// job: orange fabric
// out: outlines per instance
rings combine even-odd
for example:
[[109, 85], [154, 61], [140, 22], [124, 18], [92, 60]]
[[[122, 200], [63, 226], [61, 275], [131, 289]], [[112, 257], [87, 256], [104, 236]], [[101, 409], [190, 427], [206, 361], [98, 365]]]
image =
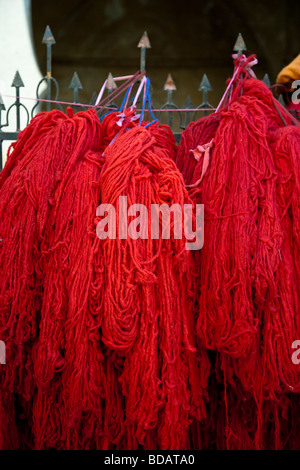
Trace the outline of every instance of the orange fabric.
[[287, 86], [288, 90], [288, 91], [292, 91], [291, 85], [294, 80], [296, 80], [300, 79], [300, 53], [294, 60], [280, 71], [277, 77], [276, 82], [277, 83], [283, 84]]

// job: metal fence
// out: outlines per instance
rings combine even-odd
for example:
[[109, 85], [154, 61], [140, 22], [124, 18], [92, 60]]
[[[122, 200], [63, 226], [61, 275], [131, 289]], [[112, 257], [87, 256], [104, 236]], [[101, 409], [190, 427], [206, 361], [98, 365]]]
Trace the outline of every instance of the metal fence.
[[[21, 88], [25, 86], [18, 71], [15, 74], [11, 87], [15, 89], [15, 101], [7, 110], [5, 106], [5, 96], [0, 96], [0, 170], [2, 170], [3, 155], [2, 154], [2, 145], [4, 141], [16, 141], [21, 128], [21, 110], [23, 109], [26, 115], [26, 126], [37, 111], [38, 104], [43, 102], [47, 112], [55, 108], [63, 111], [66, 106], [72, 106], [75, 112], [95, 106], [97, 96], [95, 92], [93, 94], [88, 105], [80, 104], [79, 93], [83, 88], [77, 73], [75, 71], [69, 86], [69, 89], [73, 90], [73, 101], [69, 103], [60, 101], [59, 96], [60, 89], [57, 81], [52, 74], [52, 47], [56, 42], [49, 26], [47, 26], [43, 37], [42, 42], [46, 47], [46, 74], [38, 83], [36, 89], [36, 96], [31, 110], [24, 103], [25, 98], [21, 98]], [[153, 108], [153, 114], [160, 120], [163, 113], [167, 115], [167, 122], [173, 131], [174, 125], [174, 114], [177, 115], [180, 132], [174, 132], [175, 138], [179, 143], [181, 131], [186, 128], [191, 120], [206, 115], [216, 109], [209, 103], [208, 94], [213, 89], [206, 74], [204, 74], [198, 90], [202, 93], [202, 102], [195, 108], [189, 95], [181, 107], [175, 103], [173, 97], [173, 93], [176, 87], [170, 73], [163, 88], [167, 96], [166, 101], [160, 108]], [[151, 47], [147, 33], [145, 31], [137, 46], [140, 48], [140, 71], [143, 72], [146, 68], [146, 50]], [[240, 33], [232, 50], [240, 56], [246, 49], [246, 45]], [[107, 80], [106, 89], [108, 96], [113, 93], [117, 86], [112, 75], [110, 73]], [[15, 113], [15, 131], [10, 131], [4, 129], [9, 127], [13, 110]], [[103, 111], [107, 112], [107, 108], [114, 109], [118, 109], [118, 107], [113, 101], [109, 102]], [[267, 73], [263, 80], [268, 86], [270, 83]], [[41, 88], [44, 83], [46, 84], [46, 90], [41, 97]], [[150, 94], [154, 91], [150, 89]]]

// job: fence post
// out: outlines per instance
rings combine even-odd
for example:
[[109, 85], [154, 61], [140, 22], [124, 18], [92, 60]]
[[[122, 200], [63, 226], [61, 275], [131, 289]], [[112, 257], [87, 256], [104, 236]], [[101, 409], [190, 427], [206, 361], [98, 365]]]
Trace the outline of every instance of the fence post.
[[16, 132], [18, 132], [22, 129], [19, 128], [21, 127], [20, 122], [20, 93], [19, 91], [21, 87], [24, 87], [24, 84], [18, 71], [16, 71], [11, 87], [15, 87], [16, 91], [16, 100], [15, 104], [16, 108]]
[[140, 54], [140, 72], [144, 72], [146, 69], [146, 49], [151, 48], [151, 45], [148, 36], [147, 32], [145, 31], [140, 40], [137, 47], [141, 49]]
[[[47, 76], [46, 74], [47, 82], [47, 99], [51, 101], [51, 88], [52, 66], [52, 45], [56, 44], [56, 42], [49, 26], [47, 25], [42, 42], [42, 44], [46, 44], [47, 48], [47, 60], [46, 68]], [[51, 103], [47, 102], [47, 111], [50, 111], [51, 107]]]
[[[171, 108], [177, 108], [177, 107], [173, 102], [173, 92], [177, 89], [175, 84], [170, 73], [169, 73], [163, 89], [165, 90], [163, 91], [167, 91], [167, 101], [164, 106], [165, 107], [167, 106]], [[168, 123], [171, 129], [172, 129], [173, 124], [173, 120], [172, 111], [168, 112]]]
[[[73, 90], [73, 101], [74, 103], [78, 103], [78, 99], [79, 95], [78, 93], [79, 89], [83, 89], [82, 85], [78, 76], [77, 72], [75, 71], [73, 75], [72, 79], [68, 88], [72, 90]], [[77, 112], [78, 108], [78, 106], [74, 106], [74, 109], [75, 113]]]
[[[193, 109], [194, 107], [190, 96], [188, 96], [183, 106], [184, 109]], [[182, 129], [184, 129], [189, 125], [191, 118], [190, 119], [191, 111], [186, 111], [185, 118], [185, 122], [184, 126], [181, 126]]]

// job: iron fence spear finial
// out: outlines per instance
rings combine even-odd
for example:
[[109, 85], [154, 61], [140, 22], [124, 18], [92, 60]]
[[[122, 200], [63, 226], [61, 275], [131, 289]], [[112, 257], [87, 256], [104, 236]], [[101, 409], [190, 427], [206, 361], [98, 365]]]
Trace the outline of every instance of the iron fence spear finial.
[[20, 75], [19, 71], [17, 70], [14, 77], [11, 87], [15, 87], [17, 88], [24, 87], [24, 84]]
[[[172, 77], [170, 73], [169, 73], [167, 77], [167, 79], [164, 85], [164, 91], [167, 91], [167, 101], [165, 105], [163, 106], [168, 106], [174, 108], [176, 108], [176, 106], [173, 102], [173, 92], [177, 89]], [[173, 120], [172, 111], [168, 112], [168, 123], [171, 129], [173, 124]]]
[[271, 83], [270, 82], [269, 75], [266, 73], [264, 76], [262, 81], [265, 83], [267, 87], [270, 87]]
[[[83, 88], [77, 73], [76, 70], [73, 75], [72, 79], [69, 86], [69, 89], [73, 90], [73, 101], [74, 103], [78, 103], [78, 90]], [[76, 113], [78, 107], [76, 106], [74, 106], [74, 109]]]
[[[212, 91], [212, 87], [210, 83], [206, 74], [204, 73], [203, 77], [199, 86], [198, 91], [202, 92], [203, 94], [203, 101], [201, 105], [200, 106], [204, 108], [210, 107], [211, 106], [209, 102], [208, 101], [208, 92], [211, 91]], [[207, 115], [207, 111], [204, 111], [203, 114], [205, 116]]]
[[47, 76], [49, 73], [49, 77], [51, 76], [52, 70], [52, 45], [56, 44], [53, 34], [49, 26], [47, 26], [42, 40], [42, 44], [46, 44], [47, 48]]
[[240, 57], [244, 51], [248, 50], [247, 49], [246, 45], [242, 36], [241, 33], [239, 33], [234, 46], [233, 51], [236, 52], [237, 52], [238, 57]]
[[166, 81], [164, 87], [164, 91], [167, 91], [168, 93], [168, 103], [170, 103], [170, 105], [173, 101], [173, 91], [177, 90], [176, 89], [176, 86], [170, 73], [169, 73]]
[[114, 80], [112, 73], [111, 72], [108, 74], [106, 88], [107, 89], [109, 94], [115, 89], [117, 88], [117, 86]]
[[47, 25], [45, 30], [42, 42], [43, 44], [47, 44], [52, 45], [56, 43], [55, 39], [51, 30], [49, 26], [50, 25]]

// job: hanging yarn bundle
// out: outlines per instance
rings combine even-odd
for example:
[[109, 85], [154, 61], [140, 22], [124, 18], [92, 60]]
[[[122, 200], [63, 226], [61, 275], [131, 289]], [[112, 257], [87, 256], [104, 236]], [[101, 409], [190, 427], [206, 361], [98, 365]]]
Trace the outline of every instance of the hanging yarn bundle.
[[287, 126], [279, 129], [271, 135], [271, 145], [274, 155], [275, 165], [279, 172], [276, 187], [277, 200], [279, 205], [280, 217], [286, 232], [290, 234], [289, 242], [294, 266], [294, 270], [290, 265], [289, 269], [296, 272], [295, 276], [298, 283], [298, 287], [297, 291], [299, 292], [300, 272], [300, 260], [299, 256], [300, 238], [300, 215], [299, 211], [300, 191], [300, 164], [299, 160], [300, 144], [300, 132], [299, 127], [291, 126]]
[[[292, 343], [300, 338], [300, 320], [299, 316], [300, 308], [300, 256], [299, 252], [300, 242], [299, 206], [300, 200], [300, 168], [299, 161], [300, 139], [300, 128], [295, 126], [287, 126], [277, 129], [271, 136], [271, 147], [273, 151], [275, 165], [278, 173], [275, 190], [279, 216], [283, 237], [279, 253], [278, 269], [274, 270], [274, 280], [278, 288], [277, 303], [280, 317], [271, 316], [268, 325], [268, 337], [273, 339], [271, 347], [265, 350], [274, 351], [278, 359], [279, 380], [284, 386], [283, 392], [289, 390], [295, 393], [300, 391], [300, 382], [299, 367], [291, 362]], [[274, 353], [272, 354], [272, 368], [274, 368]]]
[[[281, 256], [285, 234], [280, 222], [276, 197], [276, 189], [277, 173], [272, 152], [269, 147], [268, 138], [270, 130], [275, 126], [283, 125], [277, 115], [277, 122], [267, 108], [272, 108], [265, 97], [262, 106], [259, 101], [266, 95], [261, 94], [261, 98], [254, 100], [251, 96], [260, 96], [257, 92], [259, 81], [252, 83], [249, 79], [245, 85], [245, 93], [239, 100], [239, 105], [246, 105], [247, 112], [252, 116], [253, 127], [248, 123], [248, 127], [251, 131], [250, 137], [251, 141], [256, 141], [261, 150], [260, 157], [257, 161], [251, 191], [254, 196], [253, 201], [257, 207], [257, 212], [252, 215], [257, 228], [253, 244], [254, 250], [251, 256], [253, 263], [251, 278], [251, 294], [255, 315], [259, 322], [256, 348], [252, 348], [251, 354], [241, 359], [237, 367], [239, 370], [238, 374], [247, 390], [252, 384], [256, 398], [261, 393], [268, 397], [275, 398], [275, 393], [288, 390], [296, 386], [299, 380], [299, 374], [290, 359], [290, 338], [297, 336], [296, 320], [297, 304], [293, 298], [293, 287], [290, 291], [290, 301], [287, 302], [282, 290], [284, 285], [290, 286], [288, 281], [289, 275]], [[283, 339], [284, 351], [276, 348], [279, 336], [279, 331], [275, 332], [273, 328], [288, 323], [287, 336]], [[253, 156], [259, 155], [259, 150], [252, 147], [248, 161], [253, 162]], [[262, 357], [258, 352], [264, 343]], [[286, 374], [291, 374], [291, 380], [286, 380]], [[252, 171], [255, 163], [251, 164]], [[238, 250], [240, 245], [235, 245]]]
[[[209, 369], [209, 363], [202, 346], [196, 351], [194, 335], [194, 270], [191, 254], [185, 248], [186, 238], [176, 240], [172, 232], [175, 221], [171, 222], [171, 239], [151, 239], [150, 228], [151, 204], [178, 204], [183, 211], [183, 205], [190, 202], [182, 178], [173, 161], [174, 155], [170, 155], [167, 144], [162, 144], [168, 137], [163, 127], [153, 133], [151, 125], [148, 130], [138, 126], [128, 130], [105, 150], [105, 163], [101, 177], [101, 202], [116, 207], [117, 221], [116, 231], [119, 230], [120, 219], [124, 214], [118, 204], [119, 196], [127, 196], [128, 207], [138, 203], [147, 209], [147, 215], [140, 214], [139, 222], [125, 222], [125, 231], [131, 232], [133, 223], [141, 224], [138, 231], [143, 231], [142, 222], [147, 222], [147, 228], [142, 237], [135, 240], [126, 235], [124, 239], [106, 239], [103, 244], [104, 266], [104, 286], [103, 311], [101, 325], [102, 339], [108, 350], [119, 356], [118, 368], [124, 401], [125, 421], [127, 436], [124, 443], [151, 449], [189, 449], [189, 426], [192, 419], [200, 420], [205, 417], [206, 388]], [[107, 415], [107, 421], [116, 419]], [[115, 434], [114, 441], [119, 438]]]
[[[93, 297], [93, 271], [92, 246], [95, 235], [90, 226], [95, 218], [96, 209], [99, 203], [101, 162], [101, 154], [88, 151], [79, 160], [71, 173], [65, 171], [55, 198], [53, 210], [50, 215], [48, 229], [41, 247], [44, 272], [44, 291], [39, 336], [35, 342], [33, 354], [37, 388], [33, 405], [33, 430], [35, 437], [35, 448], [76, 449], [88, 449], [96, 446], [96, 436], [101, 443], [102, 423], [102, 400], [105, 395], [105, 380], [99, 331], [99, 308]], [[97, 302], [102, 293], [100, 285], [96, 294]]]
[[[0, 335], [6, 346], [7, 363], [1, 375], [1, 436], [1, 448], [14, 448], [25, 445], [33, 446], [32, 437], [28, 430], [31, 426], [36, 383], [35, 378], [40, 372], [34, 363], [33, 346], [40, 336], [41, 311], [51, 299], [45, 299], [44, 270], [41, 253], [41, 246], [44, 242], [49, 225], [49, 218], [55, 203], [55, 194], [63, 178], [72, 171], [87, 151], [99, 145], [99, 133], [101, 125], [95, 112], [91, 111], [74, 116], [71, 109], [68, 116], [59, 111], [38, 114], [20, 135], [16, 143], [12, 145], [12, 151], [0, 178], [1, 195], [0, 210], [0, 230], [2, 242], [0, 248], [1, 281], [0, 286]], [[44, 368], [55, 367], [56, 360], [54, 356], [57, 351], [49, 349]], [[20, 423], [18, 431], [15, 425], [15, 410], [17, 410]], [[53, 286], [56, 290], [56, 277]], [[60, 275], [59, 268], [56, 276]]]
[[[299, 197], [297, 186], [299, 167], [295, 163], [298, 146], [298, 129], [294, 126], [283, 127], [292, 123], [290, 116], [276, 105], [271, 93], [263, 83], [245, 74], [245, 68], [241, 67], [245, 76], [235, 72], [236, 81], [226, 104], [215, 113], [192, 124], [184, 131], [176, 160], [195, 203], [205, 203], [205, 242], [200, 254], [198, 264], [200, 272], [197, 332], [206, 347], [217, 352], [216, 369], [219, 383], [223, 384], [222, 397], [225, 393], [227, 425], [225, 421], [226, 438], [222, 445], [228, 448], [232, 445], [229, 421], [235, 428], [235, 436], [242, 436], [241, 429], [237, 432], [236, 425], [242, 414], [237, 405], [239, 398], [248, 401], [254, 396], [252, 418], [248, 425], [244, 422], [244, 431], [250, 433], [242, 445], [238, 440], [237, 448], [251, 447], [251, 439], [256, 448], [268, 448], [266, 423], [277, 422], [274, 416], [278, 417], [290, 391], [299, 392], [300, 380], [299, 369], [291, 362], [292, 342], [300, 336], [299, 319], [299, 268], [298, 253], [294, 248], [298, 223], [290, 213], [291, 200], [295, 204]], [[274, 432], [277, 449], [285, 439], [279, 440], [279, 424]], [[235, 398], [231, 399], [230, 418], [228, 397], [226, 391], [228, 387], [232, 389]], [[268, 419], [270, 406], [274, 408], [273, 418]], [[285, 135], [285, 143], [278, 144], [281, 135]], [[294, 150], [291, 158], [290, 145]], [[274, 146], [269, 143], [273, 138]], [[285, 427], [284, 419], [280, 424]], [[242, 62], [236, 62], [237, 68]]]
[[[299, 368], [291, 361], [292, 343], [300, 334], [298, 313], [299, 309], [299, 280], [295, 271], [293, 261], [294, 253], [290, 242], [294, 232], [283, 222], [278, 195], [278, 184], [280, 173], [286, 169], [281, 167], [280, 161], [276, 163], [276, 157], [269, 144], [269, 139], [273, 132], [276, 134], [283, 131], [283, 123], [277, 120], [271, 105], [271, 96], [268, 104], [264, 94], [254, 101], [251, 97], [251, 86], [256, 95], [259, 81], [253, 83], [249, 80], [245, 85], [245, 95], [240, 99], [240, 103], [247, 103], [248, 113], [253, 109], [253, 118], [259, 119], [259, 115], [257, 108], [260, 104], [260, 99], [264, 98], [263, 108], [266, 118], [264, 136], [260, 136], [259, 143], [264, 149], [264, 158], [260, 163], [260, 183], [257, 197], [258, 213], [256, 222], [257, 226], [257, 242], [255, 248], [255, 254], [256, 258], [253, 275], [252, 290], [253, 304], [259, 323], [256, 348], [246, 357], [238, 359], [234, 364], [234, 369], [246, 389], [251, 389], [252, 383], [255, 397], [261, 405], [264, 397], [278, 400], [278, 394], [290, 392], [299, 392], [300, 380]], [[297, 127], [290, 127], [293, 135], [297, 136]], [[296, 172], [290, 171], [289, 178], [293, 177]], [[254, 126], [259, 129], [259, 121]], [[255, 136], [254, 128], [250, 136]], [[286, 116], [287, 122], [290, 117]]]

